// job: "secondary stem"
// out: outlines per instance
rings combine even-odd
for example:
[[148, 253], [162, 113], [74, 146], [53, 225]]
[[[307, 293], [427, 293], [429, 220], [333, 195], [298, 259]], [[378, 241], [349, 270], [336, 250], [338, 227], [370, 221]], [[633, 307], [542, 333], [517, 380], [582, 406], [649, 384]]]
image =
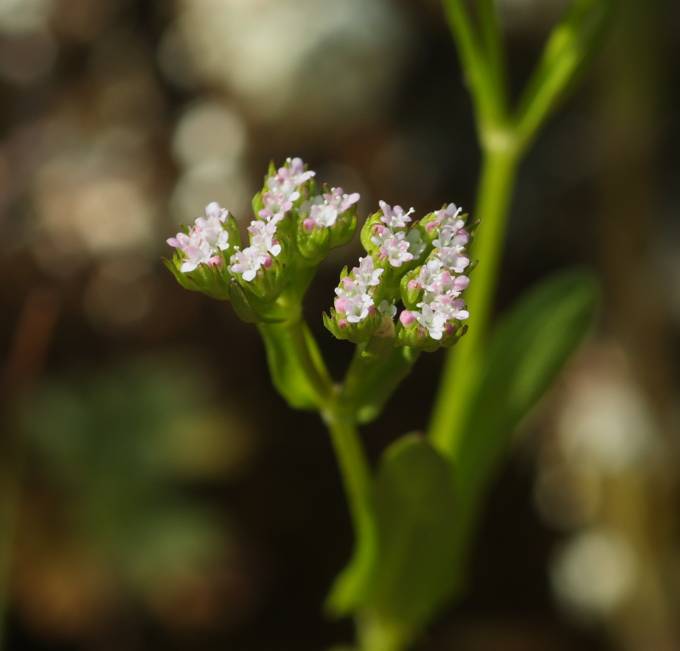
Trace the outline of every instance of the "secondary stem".
[[322, 414], [329, 429], [349, 507], [351, 517], [357, 541], [366, 535], [373, 536], [374, 522], [371, 497], [371, 474], [369, 465], [356, 427], [351, 416], [336, 408], [332, 408]]
[[479, 260], [479, 267], [473, 271], [473, 280], [467, 293], [467, 298], [470, 314], [469, 331], [447, 355], [442, 378], [436, 399], [430, 426], [430, 434], [433, 444], [446, 454], [454, 457], [465, 416], [465, 409], [475, 385], [474, 378], [479, 369], [482, 347], [486, 335], [493, 298], [495, 293], [509, 206], [520, 157], [519, 152], [512, 144], [512, 134], [499, 131], [487, 135], [488, 142], [484, 148], [481, 177], [478, 192], [475, 215], [480, 221], [472, 250], [475, 259]]

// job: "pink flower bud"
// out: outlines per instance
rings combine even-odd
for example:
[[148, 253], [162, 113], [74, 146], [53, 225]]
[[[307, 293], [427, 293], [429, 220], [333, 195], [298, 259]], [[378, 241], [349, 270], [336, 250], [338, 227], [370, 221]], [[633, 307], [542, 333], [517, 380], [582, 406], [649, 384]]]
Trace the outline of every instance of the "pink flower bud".
[[335, 309], [339, 312], [344, 313], [348, 310], [348, 302], [346, 298], [342, 297], [337, 297], [334, 302]]
[[412, 312], [407, 310], [403, 310], [400, 315], [399, 319], [402, 324], [407, 327], [413, 323], [414, 323], [416, 319]]

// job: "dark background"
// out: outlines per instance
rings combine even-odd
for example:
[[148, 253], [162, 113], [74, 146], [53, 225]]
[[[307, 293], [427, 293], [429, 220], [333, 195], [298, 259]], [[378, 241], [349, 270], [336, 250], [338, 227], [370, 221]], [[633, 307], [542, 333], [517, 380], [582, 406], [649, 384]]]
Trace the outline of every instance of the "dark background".
[[[454, 48], [437, 2], [421, 0], [96, 0], [1, 0], [0, 5], [0, 314], [2, 427], [0, 437], [0, 606], [6, 599], [6, 649], [233, 649], [237, 651], [315, 651], [351, 641], [351, 625], [324, 620], [320, 607], [328, 586], [352, 550], [350, 524], [329, 442], [317, 417], [289, 411], [271, 387], [256, 330], [237, 320], [228, 306], [180, 289], [160, 264], [167, 237], [217, 199], [243, 221], [269, 161], [300, 154], [323, 180], [362, 193], [361, 215], [382, 199], [426, 212], [449, 200], [473, 210], [479, 159], [473, 119]], [[678, 542], [678, 326], [680, 319], [680, 260], [679, 13], [676, 3], [623, 1], [605, 43], [573, 94], [541, 135], [522, 168], [512, 208], [498, 295], [499, 312], [551, 271], [586, 263], [602, 278], [603, 303], [596, 331], [525, 426], [509, 463], [494, 487], [474, 551], [466, 598], [433, 624], [420, 650], [673, 649], [680, 647], [680, 560]], [[424, 355], [379, 422], [364, 430], [372, 459], [395, 435], [425, 427], [443, 355]], [[564, 2], [557, 0], [502, 0], [512, 88], [521, 89]], [[323, 331], [320, 314], [329, 305], [340, 267], [358, 257], [357, 241], [324, 262], [305, 303], [309, 322], [338, 376], [352, 350]]]

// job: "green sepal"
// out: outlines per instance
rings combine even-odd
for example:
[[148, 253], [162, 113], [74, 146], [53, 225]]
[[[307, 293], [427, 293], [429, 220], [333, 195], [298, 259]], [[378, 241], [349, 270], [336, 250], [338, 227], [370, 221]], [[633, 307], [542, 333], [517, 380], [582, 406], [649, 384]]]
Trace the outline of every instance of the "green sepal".
[[262, 191], [258, 191], [252, 198], [251, 204], [253, 215], [259, 218], [260, 211], [264, 209], [264, 204], [262, 198]]
[[383, 213], [379, 211], [367, 217], [366, 221], [364, 223], [360, 232], [360, 240], [363, 247], [369, 254], [377, 254], [378, 250], [378, 246], [372, 242], [373, 232], [375, 226], [382, 223], [381, 219]]
[[457, 322], [448, 326], [448, 330], [440, 340], [431, 339], [426, 329], [416, 322], [406, 326], [400, 321], [396, 327], [396, 345], [410, 347], [420, 351], [428, 352], [432, 352], [455, 345], [463, 335], [467, 332], [468, 326], [461, 322]]
[[381, 326], [383, 321], [383, 316], [376, 311], [368, 316], [359, 323], [348, 323], [334, 308], [330, 308], [330, 315], [324, 312], [322, 316], [324, 325], [337, 339], [349, 341], [356, 344], [365, 343], [372, 337]]
[[400, 280], [400, 295], [405, 308], [409, 310], [413, 310], [417, 308], [417, 303], [421, 301], [423, 295], [423, 291], [421, 287], [410, 288], [409, 283], [413, 280], [417, 280], [420, 273], [420, 267], [408, 271]]
[[287, 281], [285, 273], [285, 265], [283, 265], [277, 256], [272, 259], [272, 264], [268, 269], [260, 268], [257, 273], [254, 279], [250, 281], [244, 280], [241, 274], [233, 274], [234, 281], [240, 285], [249, 300], [254, 299], [255, 303], [264, 306], [272, 303], [276, 300], [283, 290]]
[[230, 297], [233, 308], [239, 318], [245, 322], [254, 324], [261, 320], [253, 309], [242, 287], [233, 279], [230, 286]]
[[317, 265], [328, 253], [331, 247], [331, 229], [326, 227], [315, 227], [309, 231], [304, 225], [304, 219], [300, 219], [297, 228], [297, 247], [301, 255], [311, 264]]
[[229, 288], [229, 276], [223, 265], [219, 267], [213, 267], [205, 265], [200, 265], [194, 270], [190, 272], [183, 272], [179, 270], [182, 263], [181, 255], [175, 253], [172, 260], [165, 258], [161, 259], [163, 263], [182, 287], [190, 291], [199, 292], [207, 295], [217, 300], [229, 300], [230, 295]]

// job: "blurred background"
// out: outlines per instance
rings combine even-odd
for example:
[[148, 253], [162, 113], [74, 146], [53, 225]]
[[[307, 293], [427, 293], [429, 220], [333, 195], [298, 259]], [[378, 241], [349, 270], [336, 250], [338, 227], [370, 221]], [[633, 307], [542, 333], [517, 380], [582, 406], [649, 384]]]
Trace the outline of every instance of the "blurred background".
[[[0, 607], [6, 649], [316, 651], [351, 641], [351, 625], [324, 620], [320, 605], [332, 578], [351, 553], [350, 525], [329, 442], [317, 417], [289, 411], [271, 387], [256, 330], [238, 321], [228, 306], [181, 290], [161, 265], [166, 239], [216, 199], [245, 222], [268, 161], [300, 154], [324, 180], [362, 194], [363, 215], [381, 198], [426, 212], [450, 200], [472, 209], [479, 161], [470, 104], [438, 1], [419, 0], [0, 0], [0, 347]], [[552, 270], [584, 263], [599, 271], [605, 296], [597, 329], [530, 420], [492, 495], [475, 549], [468, 596], [431, 626], [421, 651], [680, 649], [680, 462], [678, 412], [680, 353], [680, 94], [680, 11], [676, 2], [623, 0], [608, 39], [578, 90], [544, 131], [523, 167], [513, 205], [498, 299], [499, 311]], [[562, 0], [500, 0], [514, 86], [519, 87], [530, 73], [546, 34], [565, 4]], [[373, 459], [392, 437], [425, 424], [443, 356], [426, 354], [394, 398], [385, 417], [364, 432]], [[342, 372], [350, 345], [333, 340], [320, 325], [340, 268], [359, 254], [357, 242], [327, 260], [307, 298], [308, 317], [336, 374]]]

